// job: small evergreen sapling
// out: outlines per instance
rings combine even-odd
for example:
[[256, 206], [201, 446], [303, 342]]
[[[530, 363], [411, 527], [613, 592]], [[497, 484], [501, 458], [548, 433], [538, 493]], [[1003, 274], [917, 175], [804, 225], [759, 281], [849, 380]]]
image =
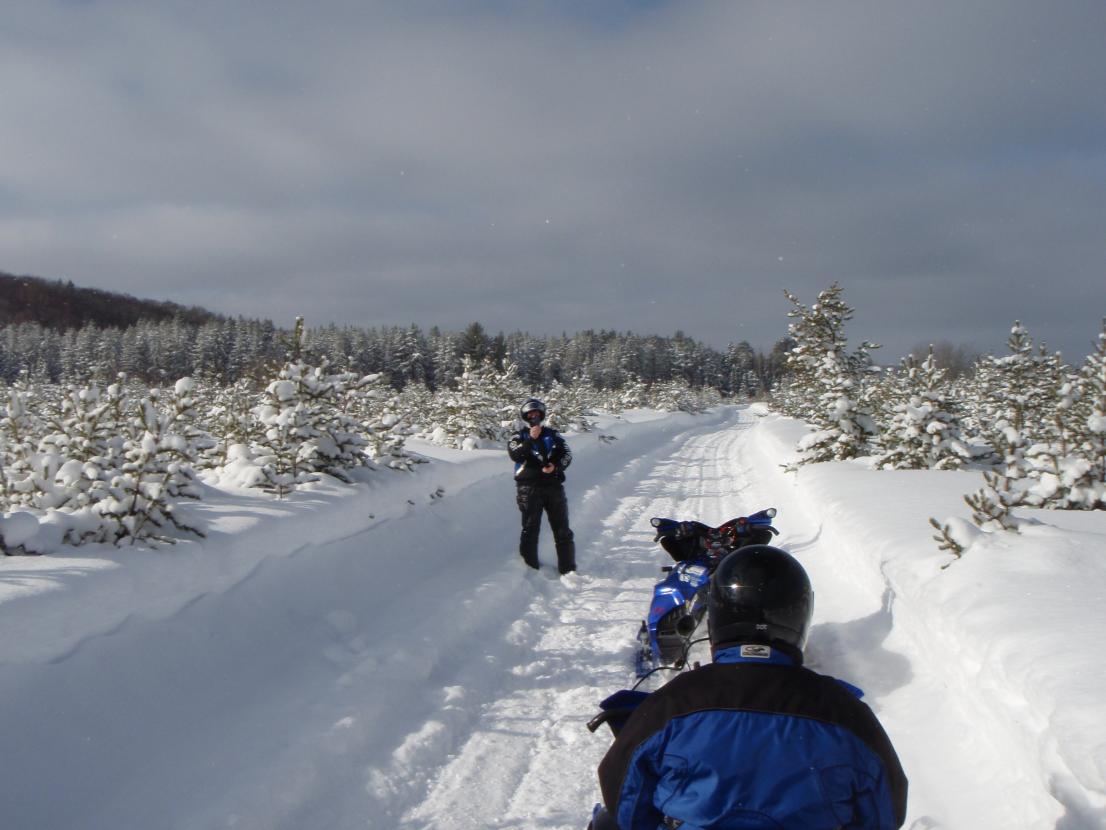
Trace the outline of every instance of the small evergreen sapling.
[[656, 382], [649, 388], [648, 401], [649, 407], [663, 411], [673, 412], [680, 411], [692, 414], [697, 414], [702, 411], [702, 407], [696, 395], [686, 380], [679, 378]]
[[166, 534], [167, 526], [202, 537], [205, 533], [181, 518], [176, 509], [179, 500], [200, 500], [200, 492], [192, 466], [199, 453], [190, 423], [195, 411], [191, 379], [179, 380], [173, 390], [164, 396], [154, 391], [136, 403], [134, 417], [124, 426], [128, 436], [125, 442], [121, 467], [110, 479], [107, 494], [93, 508], [95, 513], [109, 521], [102, 540], [116, 542], [130, 537], [132, 543], [146, 539], [172, 543], [174, 539]]
[[[365, 454], [374, 462], [395, 470], [410, 471], [419, 461], [405, 450], [406, 438], [410, 429], [409, 422], [411, 416], [403, 395], [396, 391], [382, 372], [363, 377], [357, 386], [347, 392], [348, 411], [358, 419], [365, 436]], [[410, 384], [412, 391], [419, 386], [425, 392], [425, 387], [420, 384]]]
[[302, 318], [298, 318], [289, 349], [289, 359], [280, 370], [278, 378], [267, 385], [261, 403], [252, 411], [264, 430], [254, 445], [255, 462], [262, 472], [261, 486], [282, 498], [298, 486], [318, 479], [317, 473], [325, 473], [348, 482], [347, 469], [368, 463], [364, 452], [365, 440], [360, 434], [360, 424], [344, 411], [346, 390], [356, 386], [354, 374], [342, 372], [330, 372], [325, 357], [319, 366], [310, 367], [301, 357], [306, 353]]
[[607, 396], [608, 402], [605, 407], [615, 412], [634, 409], [648, 408], [650, 399], [649, 386], [640, 376], [631, 375], [625, 385], [619, 390], [610, 390]]
[[32, 459], [39, 429], [38, 423], [32, 412], [33, 394], [24, 381], [20, 381], [4, 390], [0, 399], [0, 511], [9, 510], [12, 506], [28, 504], [28, 495], [34, 491]]
[[505, 429], [502, 425], [503, 402], [499, 393], [501, 387], [496, 369], [488, 362], [479, 365], [467, 354], [462, 360], [462, 373], [455, 379], [456, 385], [453, 390], [443, 390], [439, 395], [439, 407], [434, 413], [436, 419], [432, 435], [434, 442], [464, 449], [474, 449], [480, 447], [482, 442], [495, 442], [502, 439]]
[[983, 472], [984, 486], [975, 492], [964, 496], [965, 503], [972, 509], [972, 520], [977, 526], [986, 531], [1004, 530], [1017, 532], [1021, 521], [1011, 514], [1011, 510], [1024, 504], [1025, 491], [1015, 485], [1013, 478], [991, 471]]
[[61, 508], [79, 509], [95, 504], [107, 495], [108, 481], [123, 462], [125, 411], [126, 401], [122, 382], [109, 385], [102, 393], [96, 383], [80, 388], [71, 387], [63, 396], [58, 407], [47, 418], [47, 433], [40, 442], [31, 465], [35, 468], [33, 505], [42, 509]]
[[202, 389], [206, 400], [205, 411], [199, 416], [205, 432], [211, 437], [211, 441], [202, 449], [198, 466], [204, 469], [224, 468], [231, 460], [232, 447], [247, 447], [261, 437], [261, 423], [252, 414], [260, 399], [252, 380], [243, 377], [228, 387], [216, 388], [203, 385]]
[[1102, 332], [1098, 337], [1096, 347], [1076, 374], [1069, 376], [1057, 391], [1048, 439], [1032, 447], [1027, 454], [1037, 481], [1028, 493], [1029, 502], [1037, 506], [1090, 510], [1106, 508], [1106, 320]]
[[322, 365], [311, 368], [301, 384], [300, 393], [313, 412], [315, 420], [314, 427], [316, 434], [310, 460], [314, 469], [346, 482], [351, 481], [346, 471], [367, 464], [369, 460], [365, 453], [366, 440], [363, 434], [365, 427], [348, 412], [349, 400], [362, 383], [369, 383], [368, 378], [358, 379], [356, 375], [346, 372], [330, 373], [325, 358]]
[[[1017, 530], [1021, 522], [1010, 512], [1018, 506], [1046, 506], [1060, 495], [1060, 479], [1054, 474], [1062, 468], [1056, 460], [1056, 448], [1062, 453], [1067, 444], [1065, 410], [1071, 408], [1072, 394], [1066, 382], [1063, 364], [1057, 356], [1048, 354], [1043, 348], [1036, 355], [1033, 342], [1019, 320], [1014, 322], [1008, 342], [1010, 354], [998, 360], [989, 360], [991, 371], [986, 374], [988, 385], [984, 417], [995, 419], [989, 438], [1002, 460], [997, 469], [984, 473], [984, 486], [964, 499], [972, 509], [973, 522], [985, 530]], [[1042, 471], [1049, 477], [1042, 482]]]
[[594, 388], [583, 379], [578, 379], [573, 384], [566, 386], [556, 382], [546, 391], [542, 393], [541, 397], [548, 407], [549, 416], [546, 421], [547, 425], [560, 431], [569, 431], [586, 432], [592, 430], [593, 424], [588, 417], [594, 407]]
[[[812, 423], [815, 431], [799, 443], [802, 454], [799, 464], [856, 458], [871, 453], [871, 441], [877, 431], [874, 417], [864, 404], [866, 380], [871, 369], [870, 350], [879, 347], [866, 341], [853, 353], [846, 352], [845, 323], [852, 318], [853, 310], [843, 302], [841, 285], [836, 283], [819, 294], [817, 302], [808, 309], [790, 292], [784, 291], [794, 308], [787, 315], [796, 322], [789, 325], [789, 334], [795, 344], [786, 357], [793, 376], [788, 392], [793, 414]], [[798, 401], [806, 401], [806, 406], [793, 405]]]
[[903, 359], [900, 370], [886, 379], [887, 397], [884, 407], [889, 416], [880, 436], [881, 451], [874, 460], [876, 468], [893, 469], [957, 469], [972, 457], [972, 453], [962, 440], [960, 426], [952, 404], [944, 392], [945, 372], [937, 367], [931, 347], [927, 357], [920, 366], [912, 355]]
[[1088, 465], [1085, 478], [1080, 482], [1085, 489], [1082, 505], [1096, 509], [1106, 509], [1106, 320], [1104, 320], [1102, 331], [1097, 337], [1096, 348], [1087, 358], [1079, 374], [1080, 398], [1083, 403], [1080, 424], [1081, 449]]

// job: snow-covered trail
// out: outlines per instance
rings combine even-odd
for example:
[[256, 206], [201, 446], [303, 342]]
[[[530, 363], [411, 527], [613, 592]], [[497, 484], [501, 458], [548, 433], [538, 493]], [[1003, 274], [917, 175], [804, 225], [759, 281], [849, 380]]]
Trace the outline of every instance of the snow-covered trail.
[[[562, 579], [524, 569], [516, 556], [518, 520], [509, 473], [476, 476], [444, 498], [409, 502], [380, 522], [367, 517], [349, 536], [265, 560], [227, 590], [204, 593], [165, 619], [134, 614], [111, 631], [87, 638], [52, 661], [0, 663], [0, 696], [9, 706], [0, 719], [0, 794], [5, 828], [143, 828], [269, 830], [396, 828], [407, 830], [580, 828], [598, 795], [595, 769], [610, 740], [584, 728], [601, 698], [632, 681], [633, 637], [666, 557], [652, 541], [651, 515], [717, 522], [770, 505], [779, 508], [780, 543], [807, 564], [818, 597], [807, 662], [862, 687], [894, 740], [911, 781], [909, 828], [1080, 827], [1051, 822], [1040, 792], [1035, 749], [1002, 716], [1013, 706], [1031, 721], [1035, 714], [1020, 701], [988, 706], [1005, 687], [972, 689], [963, 672], [946, 674], [932, 644], [936, 616], [914, 619], [892, 581], [866, 556], [864, 529], [844, 525], [833, 502], [805, 505], [795, 478], [778, 469], [779, 448], [763, 441], [748, 410], [724, 408], [707, 416], [638, 424], [611, 443], [594, 434], [577, 436], [568, 489], [581, 573]], [[543, 527], [541, 559], [553, 562], [551, 536]]]
[[633, 636], [663, 562], [647, 521], [652, 515], [727, 517], [750, 510], [741, 491], [747, 486], [729, 461], [740, 431], [735, 417], [724, 428], [693, 432], [653, 454], [638, 458], [578, 500], [584, 506], [574, 524], [580, 544], [581, 575], [555, 584], [532, 578], [535, 593], [524, 615], [512, 625], [511, 638], [525, 647], [510, 672], [516, 679], [509, 690], [488, 704], [458, 753], [435, 774], [427, 797], [407, 812], [399, 826], [406, 828], [580, 828], [597, 796], [595, 769], [608, 743], [607, 732], [592, 736], [584, 727], [602, 697], [632, 680]]
[[[803, 505], [793, 478], [780, 469], [771, 447], [757, 443], [750, 416], [740, 411], [719, 428], [689, 433], [605, 482], [606, 505], [595, 505], [592, 492], [584, 495], [586, 521], [575, 523], [579, 537], [587, 540], [581, 560], [586, 572], [566, 585], [534, 582], [535, 596], [512, 629], [511, 639], [522, 647], [510, 672], [517, 680], [487, 703], [458, 750], [438, 771], [424, 770], [433, 779], [427, 796], [404, 813], [398, 826], [410, 830], [438, 828], [578, 828], [598, 793], [595, 769], [610, 740], [606, 730], [593, 736], [583, 727], [603, 696], [633, 681], [630, 670], [634, 634], [665, 558], [654, 543], [647, 519], [656, 514], [717, 522], [767, 506], [778, 507], [779, 544], [794, 552], [806, 565], [816, 589], [816, 612], [807, 654], [808, 666], [859, 685], [893, 737], [912, 783], [908, 826], [917, 830], [942, 827], [1042, 827], [1038, 794], [1023, 785], [1037, 776], [1009, 725], [986, 707], [987, 696], [965, 689], [951, 696], [940, 655], [926, 652], [927, 632], [891, 626], [897, 606], [895, 588], [865, 560], [863, 527], [848, 533], [821, 523], [822, 510]], [[702, 646], [699, 659], [710, 659]]]
[[591, 511], [587, 523], [576, 522], [578, 536], [588, 542], [581, 560], [587, 572], [567, 586], [553, 585], [539, 591], [514, 629], [528, 647], [512, 672], [522, 679], [513, 692], [488, 706], [458, 754], [436, 774], [428, 797], [404, 816], [404, 828], [577, 828], [597, 794], [595, 768], [610, 741], [606, 732], [592, 735], [583, 727], [604, 695], [633, 681], [629, 669], [635, 632], [666, 557], [653, 542], [648, 517], [656, 515], [699, 519], [712, 523], [768, 506], [779, 507], [780, 542], [807, 561], [818, 590], [818, 610], [810, 657], [815, 669], [822, 663], [876, 693], [889, 691], [908, 674], [907, 661], [879, 645], [891, 626], [883, 600], [885, 585], [858, 583], [833, 567], [821, 567], [818, 552], [828, 542], [791, 495], [786, 479], [764, 482], [765, 461], [748, 440], [750, 422], [737, 414], [724, 428], [692, 435], [653, 458], [636, 460], [631, 486], [603, 485], [611, 494], [609, 510]]

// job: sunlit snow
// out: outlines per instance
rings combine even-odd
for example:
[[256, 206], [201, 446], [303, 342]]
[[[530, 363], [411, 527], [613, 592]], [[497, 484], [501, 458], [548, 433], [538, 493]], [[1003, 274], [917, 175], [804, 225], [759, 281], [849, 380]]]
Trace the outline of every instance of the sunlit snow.
[[[806, 563], [817, 593], [808, 664], [861, 686], [893, 740], [910, 780], [908, 828], [993, 829], [1106, 827], [1106, 668], [1100, 632], [1106, 628], [1106, 513], [1022, 511], [1022, 533], [982, 533], [969, 524], [962, 495], [979, 487], [978, 472], [872, 471], [862, 462], [821, 463], [785, 473], [805, 426], [754, 408], [721, 408], [701, 417], [637, 413], [569, 438], [575, 457], [567, 484], [581, 572], [559, 580], [551, 569], [530, 573], [519, 561], [511, 466], [503, 450], [455, 451], [409, 441], [408, 447], [436, 458], [412, 472], [367, 472], [355, 487], [324, 481], [280, 500], [224, 482], [209, 482], [203, 501], [187, 509], [203, 514], [209, 537], [158, 549], [94, 546], [0, 560], [0, 799], [4, 828], [237, 828], [518, 828], [581, 828], [599, 796], [595, 768], [610, 739], [584, 727], [602, 697], [632, 681], [633, 636], [666, 556], [653, 542], [648, 518], [661, 515], [713, 523], [771, 505], [778, 508], [779, 543]], [[930, 516], [950, 524], [970, 546], [959, 561], [937, 548]], [[0, 530], [24, 539], [35, 532], [25, 518], [7, 517]], [[545, 527], [540, 556], [553, 565], [551, 537]]]

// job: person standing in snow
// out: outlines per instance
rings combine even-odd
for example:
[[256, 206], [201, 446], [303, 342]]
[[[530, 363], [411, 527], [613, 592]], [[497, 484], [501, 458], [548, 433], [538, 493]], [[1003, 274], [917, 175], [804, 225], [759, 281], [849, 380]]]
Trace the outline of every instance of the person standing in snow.
[[766, 545], [744, 547], [726, 556], [711, 579], [708, 602], [708, 623], [713, 663], [679, 675], [652, 694], [623, 691], [603, 702], [621, 713], [610, 719], [617, 736], [598, 769], [604, 804], [595, 810], [590, 830], [654, 830], [672, 827], [758, 827], [875, 830], [902, 827], [906, 815], [907, 781], [889, 738], [854, 686], [801, 667], [812, 612], [813, 592], [803, 566], [785, 551]]
[[535, 569], [539, 567], [538, 542], [543, 511], [548, 517], [554, 538], [559, 571], [562, 575], [576, 570], [574, 536], [569, 524], [567, 500], [563, 484], [565, 478], [564, 471], [571, 463], [572, 455], [562, 436], [557, 431], [542, 425], [546, 415], [546, 406], [539, 400], [531, 398], [520, 407], [520, 417], [526, 425], [508, 441], [508, 454], [515, 463], [516, 498], [522, 519], [519, 553], [526, 564]]

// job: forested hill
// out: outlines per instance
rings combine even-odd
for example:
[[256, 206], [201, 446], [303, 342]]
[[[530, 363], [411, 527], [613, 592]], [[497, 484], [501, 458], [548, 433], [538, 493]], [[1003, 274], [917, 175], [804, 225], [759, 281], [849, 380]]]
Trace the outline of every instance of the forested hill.
[[130, 295], [89, 288], [77, 288], [72, 282], [27, 276], [16, 276], [0, 271], [0, 325], [31, 322], [55, 329], [80, 328], [90, 323], [102, 328], [112, 327], [126, 328], [142, 320], [158, 322], [178, 318], [195, 325], [224, 319], [200, 307], [186, 307], [170, 302], [138, 299]]
[[[137, 299], [128, 295], [75, 287], [73, 283], [0, 273], [0, 387], [25, 374], [28, 381], [82, 383], [89, 377], [112, 378], [123, 372], [132, 380], [153, 384], [184, 377], [206, 377], [229, 385], [245, 378], [269, 382], [271, 368], [287, 358], [289, 332], [278, 329], [271, 321], [217, 316], [201, 308]], [[466, 357], [479, 367], [486, 361], [501, 370], [510, 365], [528, 390], [550, 389], [552, 385], [581, 383], [601, 389], [623, 389], [635, 383], [654, 384], [680, 379], [695, 389], [706, 385], [727, 393], [754, 395], [773, 387], [785, 370], [790, 339], [780, 340], [768, 355], [757, 351], [748, 342], [733, 343], [723, 353], [678, 332], [672, 337], [587, 330], [571, 336], [533, 336], [520, 331], [490, 335], [478, 321], [461, 332], [423, 331], [416, 325], [362, 328], [329, 324], [307, 330], [309, 360], [323, 361], [360, 375], [386, 373], [397, 390], [413, 382], [434, 390], [455, 384], [464, 373]]]

